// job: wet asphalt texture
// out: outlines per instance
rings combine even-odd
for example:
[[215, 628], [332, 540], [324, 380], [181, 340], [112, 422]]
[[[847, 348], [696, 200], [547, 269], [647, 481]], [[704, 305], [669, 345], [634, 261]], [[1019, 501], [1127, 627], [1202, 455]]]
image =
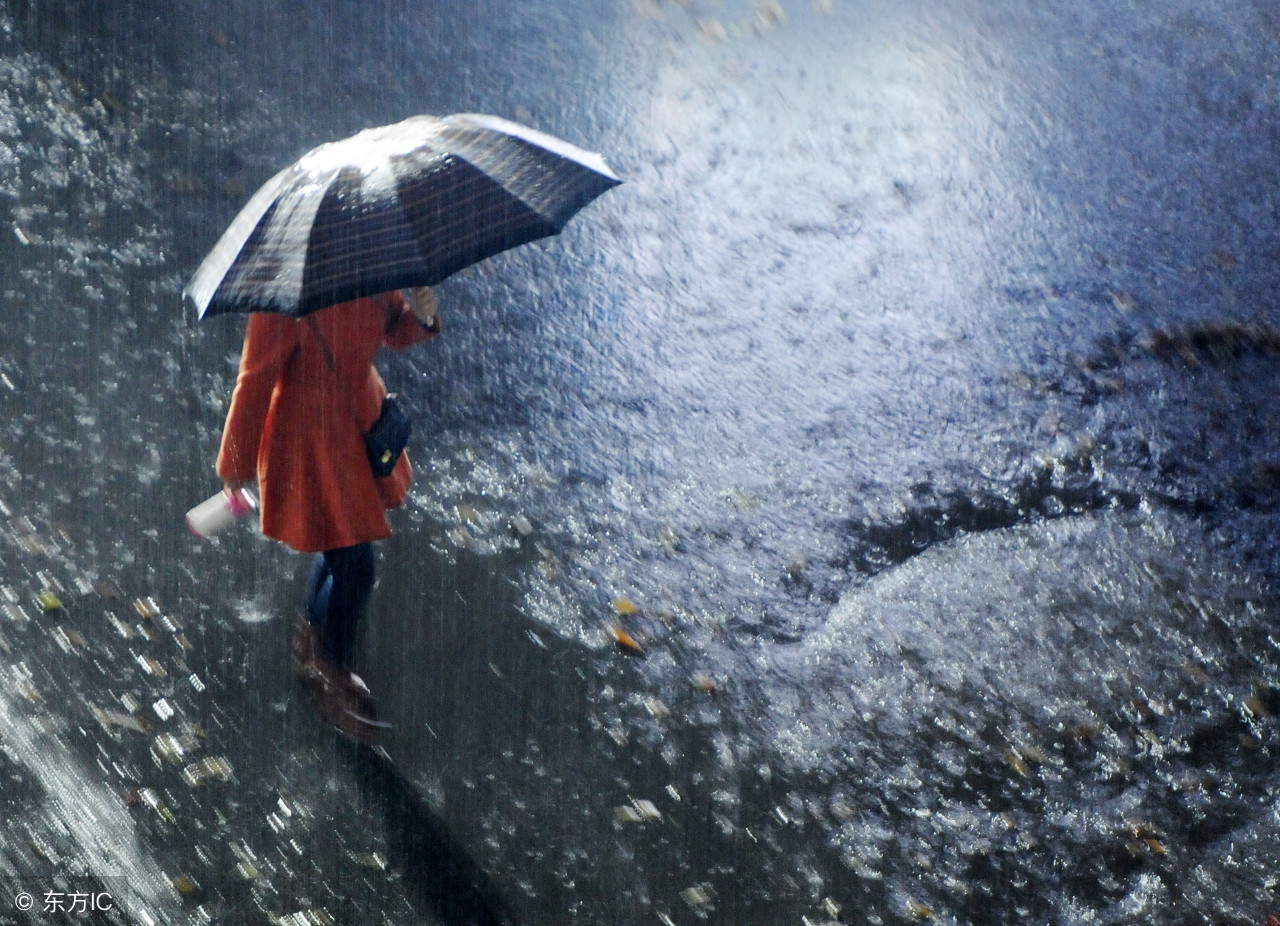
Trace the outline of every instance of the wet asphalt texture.
[[[0, 193], [11, 229], [1, 229], [0, 610], [0, 922], [209, 923], [1255, 923], [1278, 911], [1275, 756], [1280, 677], [1273, 638], [1280, 464], [1276, 411], [1280, 21], [1265, 3], [1071, 6], [642, 0], [608, 3], [170, 3], [13, 0], [1, 9]], [[446, 335], [417, 352], [383, 358], [384, 374], [416, 410], [416, 492], [387, 543], [359, 662], [393, 726], [379, 750], [352, 745], [322, 727], [288, 665], [288, 636], [309, 563], [244, 529], [209, 545], [186, 534], [181, 514], [217, 487], [211, 471], [244, 323], [194, 320], [180, 288], [255, 186], [314, 144], [417, 113], [471, 110], [512, 117], [601, 152], [625, 180], [557, 238], [490, 261], [442, 285]], [[112, 909], [77, 918], [40, 907], [48, 892], [113, 897]]]

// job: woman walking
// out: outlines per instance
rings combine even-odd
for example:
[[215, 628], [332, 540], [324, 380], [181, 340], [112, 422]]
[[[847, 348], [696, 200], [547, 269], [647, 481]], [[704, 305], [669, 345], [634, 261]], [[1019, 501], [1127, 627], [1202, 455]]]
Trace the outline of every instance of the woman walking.
[[405, 294], [395, 291], [330, 306], [301, 319], [270, 313], [252, 313], [216, 468], [230, 491], [258, 480], [263, 533], [298, 551], [317, 554], [303, 618], [298, 619], [292, 646], [296, 669], [315, 695], [323, 718], [338, 729], [361, 740], [375, 739], [378, 726], [373, 700], [366, 685], [350, 668], [355, 633], [368, 602], [376, 571], [372, 543], [392, 534], [385, 511], [404, 503], [412, 475], [407, 455], [402, 454], [388, 477], [374, 476], [363, 439], [379, 417], [386, 388], [372, 361], [381, 345], [402, 349], [434, 337], [440, 330], [437, 301], [431, 289], [422, 287]]

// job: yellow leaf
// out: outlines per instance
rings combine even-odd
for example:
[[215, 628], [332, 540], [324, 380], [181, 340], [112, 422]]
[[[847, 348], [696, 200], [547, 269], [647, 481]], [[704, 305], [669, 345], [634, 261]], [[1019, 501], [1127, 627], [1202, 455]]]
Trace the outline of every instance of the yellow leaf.
[[609, 630], [610, 635], [614, 641], [621, 649], [634, 655], [641, 655], [643, 652], [643, 647], [628, 633], [622, 628], [615, 625], [610, 625]]

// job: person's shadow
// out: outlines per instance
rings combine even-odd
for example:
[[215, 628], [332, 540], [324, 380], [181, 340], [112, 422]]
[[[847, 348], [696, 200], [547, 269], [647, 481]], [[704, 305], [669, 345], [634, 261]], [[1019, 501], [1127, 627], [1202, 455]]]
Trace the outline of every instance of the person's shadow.
[[422, 912], [449, 926], [516, 926], [517, 922], [490, 879], [462, 845], [451, 836], [443, 822], [428, 806], [383, 753], [367, 746], [351, 743], [349, 756], [358, 786], [365, 800], [382, 811], [391, 863], [400, 873], [409, 900]]

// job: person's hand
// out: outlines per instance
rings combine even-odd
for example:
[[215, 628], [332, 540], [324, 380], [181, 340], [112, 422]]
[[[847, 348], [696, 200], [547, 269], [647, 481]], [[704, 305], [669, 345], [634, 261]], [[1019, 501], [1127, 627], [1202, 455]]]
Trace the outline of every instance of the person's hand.
[[411, 289], [408, 293], [408, 303], [413, 314], [424, 327], [431, 329], [438, 327], [439, 303], [432, 288], [423, 286]]

